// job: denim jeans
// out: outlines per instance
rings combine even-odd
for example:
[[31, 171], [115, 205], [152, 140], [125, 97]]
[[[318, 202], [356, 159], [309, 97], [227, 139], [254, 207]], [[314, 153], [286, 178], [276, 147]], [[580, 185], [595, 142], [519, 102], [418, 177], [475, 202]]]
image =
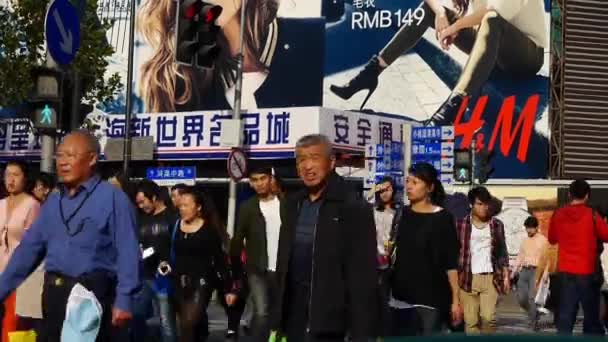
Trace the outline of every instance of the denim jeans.
[[270, 330], [269, 323], [270, 308], [272, 304], [270, 301], [271, 295], [276, 295], [275, 276], [275, 272], [262, 272], [250, 271], [248, 274], [248, 278], [250, 293], [253, 305], [253, 312], [251, 326], [252, 335], [256, 341], [267, 341], [268, 339]]
[[560, 297], [559, 310], [558, 333], [564, 335], [571, 335], [578, 311], [579, 305], [582, 305], [584, 315], [583, 328], [583, 333], [587, 335], [603, 335], [604, 331], [599, 318], [600, 292], [600, 286], [593, 275], [577, 275], [564, 273], [560, 273]]
[[163, 342], [176, 342], [176, 318], [174, 309], [170, 298], [168, 294], [154, 291], [154, 284], [153, 280], [145, 280], [140, 293], [136, 295], [134, 302], [133, 319], [131, 333], [132, 341], [145, 341], [148, 334], [147, 320], [156, 314], [160, 317], [160, 329]]
[[537, 310], [535, 302], [536, 291], [535, 284], [535, 279], [536, 267], [532, 268], [525, 268], [520, 271], [519, 275], [519, 279], [517, 283], [517, 295], [519, 304], [523, 309], [527, 311], [530, 322], [535, 322], [538, 318]]

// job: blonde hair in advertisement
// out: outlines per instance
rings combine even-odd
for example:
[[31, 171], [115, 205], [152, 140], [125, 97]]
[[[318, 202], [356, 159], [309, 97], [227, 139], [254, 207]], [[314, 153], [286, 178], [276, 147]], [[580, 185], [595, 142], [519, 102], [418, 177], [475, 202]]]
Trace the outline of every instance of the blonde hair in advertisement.
[[[152, 51], [152, 56], [142, 64], [139, 82], [139, 90], [147, 112], [176, 112], [176, 106], [188, 104], [193, 101], [200, 103], [211, 86], [211, 81], [221, 81], [226, 89], [235, 83], [236, 69], [236, 63], [229, 50], [227, 42], [222, 33], [218, 37], [218, 44], [222, 47], [213, 72], [205, 71], [175, 63], [175, 45], [176, 13], [178, 1], [172, 0], [143, 0], [139, 8], [137, 18], [137, 28], [143, 39], [150, 47]], [[257, 61], [261, 58], [268, 33], [268, 26], [275, 20], [279, 5], [278, 0], [247, 0], [246, 5], [246, 15], [244, 44], [246, 55]], [[236, 1], [235, 6], [240, 6], [240, 0], [217, 0], [212, 2], [221, 6], [225, 3]], [[240, 17], [240, 8], [235, 15]]]

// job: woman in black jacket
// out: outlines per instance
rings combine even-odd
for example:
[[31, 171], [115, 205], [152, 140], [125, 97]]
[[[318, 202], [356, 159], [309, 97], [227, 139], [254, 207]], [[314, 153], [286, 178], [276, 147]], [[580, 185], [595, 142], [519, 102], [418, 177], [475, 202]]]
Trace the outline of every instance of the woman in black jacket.
[[462, 311], [458, 296], [458, 278], [457, 273], [459, 245], [453, 216], [440, 206], [446, 196], [437, 176], [437, 172], [431, 164], [421, 163], [410, 168], [407, 180], [407, 194], [411, 204], [404, 209], [396, 234], [393, 238], [395, 242], [393, 253], [394, 263], [390, 282], [391, 294], [389, 301], [391, 313], [391, 326], [389, 336], [428, 335], [439, 333], [443, 328], [444, 323], [450, 314], [454, 323], [462, 320]]
[[233, 284], [222, 247], [222, 240], [220, 232], [221, 226], [214, 211], [206, 198], [198, 191], [188, 188], [183, 191], [180, 200], [179, 209], [181, 218], [173, 234], [173, 240], [172, 253], [176, 286], [176, 305], [179, 318], [180, 330], [179, 342], [205, 341], [208, 335], [208, 323], [207, 308], [213, 291], [218, 287], [223, 287], [227, 304], [232, 305], [236, 300], [236, 296], [233, 291]]

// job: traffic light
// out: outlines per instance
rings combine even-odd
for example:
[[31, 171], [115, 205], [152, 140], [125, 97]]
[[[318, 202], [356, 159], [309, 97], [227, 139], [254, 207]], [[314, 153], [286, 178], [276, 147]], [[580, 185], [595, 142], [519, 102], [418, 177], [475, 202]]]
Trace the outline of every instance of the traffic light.
[[222, 7], [209, 4], [200, 0], [179, 0], [179, 7], [176, 20], [177, 25], [176, 32], [176, 62], [182, 64], [204, 68], [212, 68], [220, 50], [217, 44], [217, 36], [219, 32], [219, 27], [214, 23], [222, 11]]
[[61, 73], [53, 69], [42, 67], [38, 67], [32, 70], [32, 75], [34, 82], [34, 88], [28, 100], [30, 108], [30, 119], [35, 129], [42, 132], [53, 133], [59, 128], [60, 116], [62, 108], [62, 85], [63, 79]]
[[67, 132], [78, 128], [82, 125], [87, 114], [93, 111], [93, 106], [91, 105], [82, 103], [82, 96], [83, 82], [80, 77], [74, 77], [73, 73], [68, 76], [70, 77], [65, 77], [63, 82], [62, 111], [59, 117], [59, 126], [62, 131]]
[[458, 149], [454, 151], [454, 178], [456, 182], [472, 184], [472, 155], [470, 149]]
[[480, 184], [485, 184], [488, 180], [491, 175], [494, 171], [494, 167], [490, 164], [494, 155], [494, 151], [490, 152], [486, 150], [481, 150], [478, 154], [477, 158], [479, 167], [478, 168], [478, 179]]

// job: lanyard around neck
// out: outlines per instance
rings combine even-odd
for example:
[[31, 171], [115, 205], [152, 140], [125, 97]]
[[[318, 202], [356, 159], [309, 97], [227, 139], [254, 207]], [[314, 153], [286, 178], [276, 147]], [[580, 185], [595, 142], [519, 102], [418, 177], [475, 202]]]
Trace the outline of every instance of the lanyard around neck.
[[95, 184], [91, 190], [87, 192], [84, 198], [78, 206], [66, 220], [63, 208], [62, 202], [64, 195], [64, 193], [61, 194], [59, 202], [60, 215], [66, 229], [67, 234], [70, 236], [74, 236], [80, 232], [84, 228], [82, 223], [78, 225], [78, 227], [75, 232], [70, 232], [69, 224], [72, 220], [77, 214], [89, 198], [94, 192], [99, 184], [102, 182], [100, 178]]

